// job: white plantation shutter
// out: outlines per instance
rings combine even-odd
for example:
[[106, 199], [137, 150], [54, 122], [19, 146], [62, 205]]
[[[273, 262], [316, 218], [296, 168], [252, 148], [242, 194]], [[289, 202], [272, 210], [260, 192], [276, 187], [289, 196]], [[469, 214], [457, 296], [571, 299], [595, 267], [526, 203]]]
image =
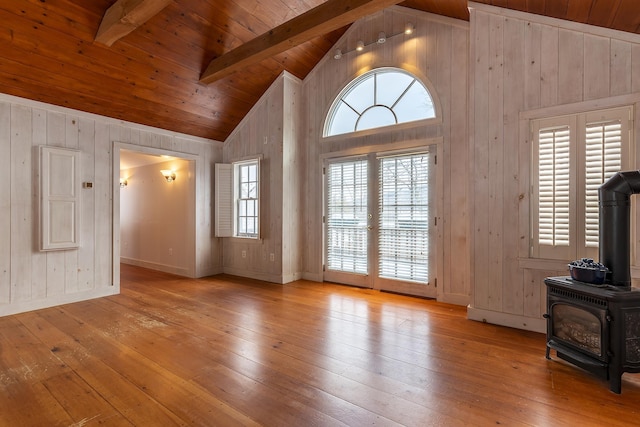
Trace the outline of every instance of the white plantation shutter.
[[564, 126], [557, 128], [539, 130], [538, 200], [538, 244], [554, 246], [569, 246], [570, 240], [570, 171], [571, 166], [570, 155], [570, 126]]
[[379, 222], [378, 273], [379, 277], [428, 283], [429, 277], [428, 261], [429, 249], [429, 153], [424, 153], [383, 158], [379, 158], [379, 205], [380, 209]]
[[326, 171], [327, 189], [327, 215], [326, 220], [327, 234], [327, 269], [331, 270], [363, 274], [368, 274], [368, 205], [367, 201], [368, 193], [367, 177], [368, 179], [367, 161], [365, 159], [333, 163], [329, 164]]
[[585, 130], [585, 212], [584, 243], [586, 247], [597, 248], [599, 239], [599, 219], [598, 188], [614, 174], [622, 169], [622, 128], [621, 119], [600, 123], [587, 123]]
[[234, 232], [233, 225], [233, 190], [232, 186], [233, 182], [233, 165], [229, 164], [215, 164], [215, 214], [214, 218], [215, 222], [215, 237], [232, 237]]
[[630, 149], [632, 108], [626, 107], [573, 115], [532, 121], [532, 131], [534, 139], [534, 169], [532, 203], [532, 216], [533, 220], [531, 253], [532, 257], [566, 260], [578, 259], [583, 257], [598, 258], [599, 228], [599, 213], [598, 188], [617, 171], [633, 169]]

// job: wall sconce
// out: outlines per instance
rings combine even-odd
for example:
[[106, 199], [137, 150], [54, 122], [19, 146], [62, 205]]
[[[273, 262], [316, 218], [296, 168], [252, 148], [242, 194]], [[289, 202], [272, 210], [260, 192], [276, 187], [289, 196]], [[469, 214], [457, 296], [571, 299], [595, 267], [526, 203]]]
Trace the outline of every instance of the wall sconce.
[[334, 53], [333, 58], [337, 60], [341, 59], [344, 55], [350, 53], [354, 51], [360, 52], [364, 50], [364, 48], [374, 43], [381, 44], [385, 43], [389, 39], [396, 36], [401, 35], [410, 35], [414, 33], [415, 28], [414, 24], [410, 23], [405, 23], [404, 31], [387, 36], [384, 31], [380, 31], [377, 38], [373, 42], [365, 44], [362, 40], [358, 40], [355, 49], [343, 51], [343, 50], [339, 48], [335, 49]]
[[120, 178], [119, 183], [120, 181], [120, 188], [123, 188], [127, 187], [128, 183], [127, 179], [125, 178]]
[[160, 171], [166, 180], [168, 182], [172, 182], [176, 179], [176, 175], [174, 171], [170, 170], [162, 170]]

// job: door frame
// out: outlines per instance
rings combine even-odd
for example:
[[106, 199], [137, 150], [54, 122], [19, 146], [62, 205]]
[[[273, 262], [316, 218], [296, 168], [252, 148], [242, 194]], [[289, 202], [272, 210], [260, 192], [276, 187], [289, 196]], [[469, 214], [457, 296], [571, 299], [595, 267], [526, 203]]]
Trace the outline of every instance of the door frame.
[[[121, 259], [120, 238], [120, 193], [121, 189], [120, 184], [120, 151], [125, 150], [152, 155], [165, 155], [178, 158], [182, 160], [189, 161], [196, 176], [202, 164], [196, 155], [177, 151], [121, 142], [116, 140], [112, 142], [112, 162], [111, 166], [112, 184], [112, 211], [112, 267], [113, 285], [119, 287], [120, 285], [120, 263]], [[193, 179], [190, 189], [191, 197], [192, 202], [189, 207], [192, 224], [190, 226], [188, 238], [193, 242], [189, 249], [188, 259], [192, 259], [192, 265], [189, 266], [188, 277], [197, 277], [198, 273], [197, 269], [196, 250], [196, 226], [197, 222], [196, 215], [196, 188], [196, 179]]]
[[[370, 266], [368, 275], [360, 275], [349, 273], [331, 272], [327, 274], [326, 267], [326, 225], [324, 220], [321, 224], [322, 248], [321, 258], [323, 281], [331, 281], [356, 286], [426, 297], [435, 298], [441, 293], [442, 285], [438, 286], [438, 279], [443, 271], [443, 251], [442, 220], [441, 215], [443, 203], [443, 169], [439, 164], [434, 173], [436, 183], [432, 188], [435, 193], [432, 197], [433, 210], [430, 215], [434, 221], [433, 228], [433, 247], [430, 251], [430, 257], [435, 257], [431, 263], [435, 270], [430, 276], [429, 286], [425, 289], [424, 285], [406, 281], [377, 278], [378, 268], [376, 264]], [[436, 161], [443, 158], [443, 137], [412, 140], [391, 144], [370, 145], [326, 153], [320, 156], [320, 170], [324, 171], [326, 163], [335, 160], [361, 157], [374, 158], [389, 155], [417, 152], [428, 149], [436, 157]], [[376, 177], [378, 164], [374, 162], [375, 167], [369, 168], [368, 174], [371, 185], [369, 189], [369, 204], [377, 195], [378, 183]], [[321, 203], [323, 219], [326, 217], [326, 179], [323, 172], [322, 181]], [[377, 239], [369, 239], [368, 250], [377, 253]], [[394, 282], [393, 289], [389, 289], [384, 283], [390, 281]], [[348, 275], [358, 280], [339, 280], [346, 278], [341, 275]]]

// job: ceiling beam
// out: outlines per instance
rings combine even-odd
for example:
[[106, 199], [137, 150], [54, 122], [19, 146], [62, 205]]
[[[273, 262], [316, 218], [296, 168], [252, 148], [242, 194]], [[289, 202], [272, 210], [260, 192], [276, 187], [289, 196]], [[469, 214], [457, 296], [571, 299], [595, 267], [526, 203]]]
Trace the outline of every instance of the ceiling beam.
[[95, 37], [95, 41], [110, 46], [116, 41], [130, 33], [142, 25], [158, 13], [174, 0], [117, 0], [105, 13], [97, 33]]
[[363, 17], [404, 1], [402, 0], [328, 0], [322, 4], [286, 22], [248, 42], [212, 60], [200, 78], [201, 83], [210, 84], [246, 67], [283, 52], [308, 41], [350, 24]]

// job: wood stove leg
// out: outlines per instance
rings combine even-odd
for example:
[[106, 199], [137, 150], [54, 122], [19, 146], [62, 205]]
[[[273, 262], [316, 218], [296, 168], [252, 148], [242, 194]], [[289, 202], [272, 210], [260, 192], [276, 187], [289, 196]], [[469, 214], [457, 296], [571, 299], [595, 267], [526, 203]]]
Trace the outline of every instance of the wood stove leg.
[[546, 351], [546, 359], [547, 359], [551, 360], [550, 353], [550, 348], [547, 344]]
[[621, 381], [622, 373], [620, 372], [611, 372], [611, 369], [609, 372], [609, 382], [610, 390], [615, 393], [617, 394], [621, 394]]

